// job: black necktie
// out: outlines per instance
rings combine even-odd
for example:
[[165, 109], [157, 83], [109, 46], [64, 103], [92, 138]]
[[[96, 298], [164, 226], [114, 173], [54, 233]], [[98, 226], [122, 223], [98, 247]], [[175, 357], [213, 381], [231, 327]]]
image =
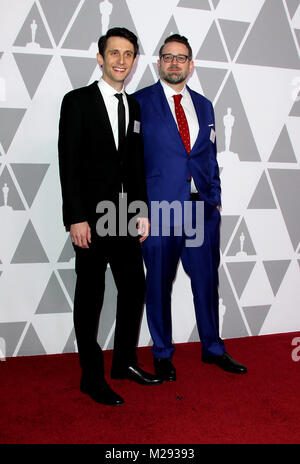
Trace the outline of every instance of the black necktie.
[[118, 151], [120, 151], [123, 145], [125, 137], [125, 107], [123, 101], [123, 95], [122, 93], [118, 93], [114, 96], [119, 100], [118, 107]]

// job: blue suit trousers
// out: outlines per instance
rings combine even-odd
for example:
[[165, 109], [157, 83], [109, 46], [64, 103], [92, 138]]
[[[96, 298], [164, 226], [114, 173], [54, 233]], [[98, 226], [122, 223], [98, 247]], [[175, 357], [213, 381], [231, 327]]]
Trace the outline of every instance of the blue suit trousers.
[[157, 236], [149, 236], [143, 245], [143, 257], [147, 269], [146, 282], [146, 310], [148, 323], [153, 342], [152, 352], [155, 358], [170, 358], [174, 351], [172, 335], [171, 298], [172, 288], [180, 258], [184, 269], [190, 278], [198, 331], [202, 346], [202, 355], [222, 355], [225, 351], [224, 343], [219, 336], [219, 322], [218, 270], [220, 259], [219, 249], [220, 235], [220, 213], [217, 207], [204, 203], [204, 239], [201, 246], [193, 247], [187, 246], [187, 236], [183, 233], [179, 236], [171, 233], [166, 237], [162, 233]]

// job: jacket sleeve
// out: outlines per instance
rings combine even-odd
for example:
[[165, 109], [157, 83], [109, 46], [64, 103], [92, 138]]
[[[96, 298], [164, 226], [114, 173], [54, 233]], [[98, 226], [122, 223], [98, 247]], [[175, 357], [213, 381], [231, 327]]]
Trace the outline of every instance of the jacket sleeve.
[[[210, 145], [209, 156], [209, 161], [211, 177], [211, 196], [215, 201], [216, 205], [221, 206], [221, 183], [219, 173], [219, 168], [217, 160], [217, 149], [216, 136]], [[214, 125], [212, 129], [215, 131], [215, 124], [214, 109], [211, 103], [211, 120]]]
[[62, 193], [63, 211], [63, 220], [64, 224], [68, 229], [71, 224], [87, 221], [83, 200], [83, 196], [80, 163], [80, 156], [82, 156], [82, 119], [79, 104], [73, 92], [69, 92], [64, 98], [62, 102], [59, 125], [58, 150], [59, 160], [59, 169]]

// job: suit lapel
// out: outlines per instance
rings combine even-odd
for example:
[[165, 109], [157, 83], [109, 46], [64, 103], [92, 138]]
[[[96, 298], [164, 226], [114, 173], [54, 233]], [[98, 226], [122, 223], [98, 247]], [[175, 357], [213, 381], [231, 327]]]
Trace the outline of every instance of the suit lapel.
[[101, 92], [98, 86], [97, 80], [90, 86], [92, 97], [91, 108], [91, 112], [96, 121], [99, 125], [99, 132], [101, 129], [101, 133], [106, 135], [107, 139], [107, 143], [108, 143], [116, 148], [114, 137], [109, 118], [108, 114]]
[[163, 120], [162, 121], [163, 127], [167, 127], [170, 132], [171, 137], [179, 143], [183, 143], [179, 133], [177, 125], [172, 113], [164, 91], [162, 86], [159, 81], [158, 81], [153, 88], [153, 102], [159, 118]]
[[194, 144], [192, 148], [191, 153], [192, 154], [193, 149], [199, 147], [199, 146], [203, 141], [207, 139], [207, 135], [210, 128], [208, 126], [208, 122], [203, 110], [200, 99], [196, 92], [192, 91], [187, 85], [187, 90], [188, 90], [192, 99], [197, 116], [199, 125], [199, 130], [198, 135]]

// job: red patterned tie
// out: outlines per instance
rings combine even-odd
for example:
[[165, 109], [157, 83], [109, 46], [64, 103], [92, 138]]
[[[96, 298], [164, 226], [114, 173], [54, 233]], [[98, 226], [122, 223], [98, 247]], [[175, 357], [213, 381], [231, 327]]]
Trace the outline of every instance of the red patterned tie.
[[173, 95], [173, 97], [175, 104], [175, 112], [178, 125], [179, 132], [184, 144], [188, 154], [189, 154], [191, 150], [190, 143], [190, 138], [189, 129], [187, 121], [184, 110], [180, 102], [183, 95], [179, 94], [177, 95]]

